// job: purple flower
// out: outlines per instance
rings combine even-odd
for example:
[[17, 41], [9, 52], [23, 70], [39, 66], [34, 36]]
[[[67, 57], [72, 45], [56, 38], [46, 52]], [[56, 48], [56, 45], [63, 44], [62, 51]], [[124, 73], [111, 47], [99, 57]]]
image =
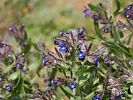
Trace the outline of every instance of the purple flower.
[[46, 55], [44, 53], [43, 51], [42, 58], [42, 62], [45, 66], [48, 60], [46, 59]]
[[72, 90], [75, 88], [76, 88], [76, 82], [72, 81], [72, 83], [71, 81], [68, 87]]
[[54, 38], [54, 43], [55, 45], [64, 46], [62, 45], [66, 44], [64, 40], [58, 39], [55, 37]]
[[66, 43], [62, 41], [60, 41], [58, 45], [59, 47], [63, 47], [66, 46]]
[[120, 30], [125, 31], [126, 30], [126, 26], [123, 22], [119, 20], [116, 24], [116, 25]]
[[98, 66], [98, 65], [100, 62], [99, 58], [96, 58], [94, 65], [97, 66]]
[[57, 45], [58, 45], [58, 42], [55, 36], [54, 39], [54, 44]]
[[23, 38], [20, 42], [20, 46], [21, 45], [25, 47], [29, 44], [28, 43], [27, 40], [23, 40]]
[[11, 92], [13, 88], [11, 85], [6, 85], [6, 90], [9, 92]]
[[124, 14], [127, 19], [133, 20], [133, 4], [129, 5], [128, 6], [128, 7], [124, 9]]
[[92, 13], [91, 16], [94, 20], [100, 20], [101, 19], [99, 14], [97, 13]]
[[17, 28], [16, 24], [11, 24], [13, 25], [10, 25], [8, 29], [9, 33], [11, 36], [15, 36], [15, 38], [21, 38], [22, 35], [25, 34], [24, 27], [23, 23], [20, 27], [21, 28]]
[[64, 32], [62, 30], [59, 34], [61, 35], [59, 36], [63, 36], [64, 34]]
[[51, 82], [51, 85], [57, 85], [58, 81], [58, 80], [53, 79], [49, 82]]
[[98, 95], [97, 95], [93, 97], [93, 100], [101, 100], [100, 96]]
[[44, 58], [43, 57], [42, 62], [45, 66], [48, 60]]
[[17, 69], [18, 69], [22, 70], [24, 66], [25, 62], [25, 54], [24, 53], [20, 53], [16, 58], [16, 65], [15, 65]]
[[85, 30], [82, 28], [78, 28], [77, 31], [79, 35], [83, 35]]
[[68, 52], [68, 48], [65, 44], [64, 46], [60, 46], [59, 51], [62, 53], [67, 53]]
[[87, 17], [91, 15], [91, 10], [89, 8], [85, 7], [83, 11], [83, 12], [86, 18]]
[[100, 18], [102, 19], [99, 19], [100, 24], [104, 24], [105, 25], [109, 23], [108, 20], [104, 19]]
[[22, 70], [23, 69], [23, 65], [19, 63], [16, 63], [16, 68]]
[[85, 28], [79, 28], [77, 29], [78, 37], [79, 40], [84, 39], [85, 35], [84, 32], [85, 34]]
[[4, 48], [8, 46], [10, 46], [4, 41], [0, 41], [0, 48]]
[[84, 61], [85, 59], [85, 53], [81, 51], [80, 50], [78, 54], [78, 58], [80, 61]]
[[59, 47], [59, 51], [62, 53], [67, 53], [69, 50], [67, 44], [63, 41], [58, 41], [58, 43], [57, 43]]
[[118, 97], [124, 97], [125, 95], [125, 93], [121, 92], [120, 93]]
[[19, 29], [20, 34], [21, 33], [25, 32], [24, 27], [25, 29], [25, 25], [23, 24], [22, 23]]
[[110, 32], [110, 27], [106, 26], [103, 28], [103, 32], [106, 33]]
[[48, 66], [54, 64], [54, 60], [56, 59], [47, 53], [46, 55], [43, 51], [42, 56], [42, 62], [44, 66]]
[[17, 33], [18, 31], [18, 30], [15, 24], [11, 24], [13, 25], [9, 26], [8, 30], [10, 35], [17, 35], [13, 33]]

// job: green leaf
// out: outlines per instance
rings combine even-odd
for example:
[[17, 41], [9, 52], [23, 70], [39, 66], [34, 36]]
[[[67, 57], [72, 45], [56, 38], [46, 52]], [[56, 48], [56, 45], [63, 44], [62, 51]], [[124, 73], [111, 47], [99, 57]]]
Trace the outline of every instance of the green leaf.
[[28, 36], [26, 32], [24, 32], [24, 37], [23, 35], [24, 40], [27, 40], [28, 38]]
[[28, 66], [30, 71], [33, 70], [34, 70], [40, 65], [41, 61], [39, 60], [37, 60], [33, 62]]
[[93, 92], [86, 96], [85, 99], [86, 100], [91, 100], [94, 95], [94, 90]]
[[133, 69], [132, 65], [129, 64], [130, 61], [126, 60], [125, 59], [125, 63], [127, 67], [127, 68], [133, 71]]
[[116, 8], [115, 13], [114, 11], [114, 16], [117, 16], [119, 14], [120, 6], [120, 1], [119, 0], [115, 0]]
[[131, 85], [130, 88], [131, 93], [133, 94], [133, 85]]
[[18, 79], [17, 78], [19, 74], [19, 72], [17, 71], [15, 72], [14, 73], [10, 75], [9, 79], [12, 80]]
[[88, 4], [89, 8], [93, 11], [99, 14], [100, 14], [100, 16], [104, 19], [108, 19], [107, 14], [102, 4], [103, 3], [99, 3], [99, 5], [97, 6], [90, 4]]
[[27, 53], [30, 51], [32, 43], [31, 39], [30, 39], [26, 41], [28, 42], [28, 43], [26, 47], [22, 47], [22, 52], [26, 54]]
[[103, 39], [102, 34], [100, 33], [102, 33], [99, 27], [99, 26], [98, 22], [94, 20], [94, 26], [96, 35], [101, 39]]
[[116, 44], [116, 45], [122, 52], [123, 50], [123, 54], [124, 53], [129, 57], [131, 57], [131, 55], [129, 50], [130, 49], [125, 46], [121, 44]]
[[70, 98], [70, 97], [74, 97], [74, 93], [73, 95], [72, 90], [71, 92], [69, 88], [62, 87], [60, 84], [61, 91], [62, 90], [66, 96]]
[[89, 8], [94, 11], [97, 12], [99, 12], [99, 8], [97, 6], [90, 4], [88, 4]]
[[12, 95], [18, 94], [18, 95], [24, 92], [23, 89], [23, 80], [22, 73], [19, 69], [19, 74], [17, 83], [12, 92]]
[[133, 84], [133, 80], [132, 77], [130, 78], [128, 78], [127, 81], [128, 84]]
[[32, 91], [32, 85], [29, 83], [30, 82], [25, 80], [24, 83], [24, 89], [26, 93], [31, 93]]
[[76, 62], [74, 63], [80, 67], [82, 66], [82, 63], [80, 62]]
[[105, 64], [100, 64], [99, 70], [97, 70], [104, 74], [106, 74], [107, 73], [106, 66], [103, 65]]
[[14, 61], [13, 57], [9, 56], [7, 58], [6, 56], [3, 60], [3, 63], [7, 66], [11, 65]]
[[133, 58], [133, 48], [129, 48], [129, 51]]
[[96, 79], [93, 83], [93, 85], [98, 84], [99, 83], [99, 79]]
[[51, 73], [49, 78], [51, 79], [54, 78], [57, 72], [57, 68], [53, 68], [52, 71], [52, 73]]
[[128, 48], [125, 46], [121, 44], [111, 43], [106, 43], [108, 42], [104, 43], [103, 44], [109, 47], [115, 49], [113, 50], [118, 50], [123, 53], [126, 55], [124, 56], [131, 57], [133, 56], [130, 54], [129, 48]]

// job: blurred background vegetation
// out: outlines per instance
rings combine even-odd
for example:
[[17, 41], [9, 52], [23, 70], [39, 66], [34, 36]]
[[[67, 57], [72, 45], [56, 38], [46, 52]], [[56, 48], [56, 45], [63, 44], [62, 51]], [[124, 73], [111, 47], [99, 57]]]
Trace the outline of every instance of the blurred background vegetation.
[[[22, 23], [25, 24], [27, 33], [28, 33], [28, 36], [32, 38], [32, 40], [36, 42], [40, 40], [45, 42], [48, 47], [52, 47], [53, 42], [52, 42], [54, 37], [58, 35], [61, 30], [65, 31], [69, 29], [73, 29], [79, 27], [85, 27], [88, 31], [89, 34], [93, 33], [93, 28], [92, 21], [85, 17], [82, 12], [84, 7], [87, 6], [88, 3], [92, 3], [104, 1], [108, 1], [109, 2], [113, 0], [1, 0], [0, 3], [0, 38], [7, 37], [7, 35], [6, 35], [9, 25], [14, 23], [18, 24], [18, 25]], [[124, 6], [124, 7], [128, 4], [130, 4], [132, 0], [122, 0], [122, 6]]]

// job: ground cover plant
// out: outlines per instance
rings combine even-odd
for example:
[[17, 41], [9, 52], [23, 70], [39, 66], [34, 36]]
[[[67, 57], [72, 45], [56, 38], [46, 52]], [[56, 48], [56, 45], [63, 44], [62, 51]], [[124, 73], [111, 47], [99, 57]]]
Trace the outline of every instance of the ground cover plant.
[[11, 39], [15, 39], [16, 44], [8, 42], [4, 40], [0, 40], [0, 95], [0, 99], [19, 100], [39, 99], [40, 100], [89, 100], [132, 100], [133, 96], [133, 47], [132, 43], [133, 29], [133, 5], [132, 3], [123, 8], [122, 9], [120, 0], [112, 0], [114, 3], [114, 9], [109, 8], [110, 4], [109, 2], [95, 4], [89, 4], [83, 9], [83, 13], [86, 18], [93, 20], [94, 24], [94, 34], [89, 35], [87, 30], [83, 27], [78, 28], [74, 30], [63, 31], [59, 32], [59, 37], [55, 37], [53, 41], [54, 49], [51, 50], [46, 47], [44, 42], [40, 41], [37, 43], [28, 36], [28, 33], [25, 29], [25, 25], [21, 24], [20, 26], [15, 24], [10, 25], [8, 29], [9, 34]]

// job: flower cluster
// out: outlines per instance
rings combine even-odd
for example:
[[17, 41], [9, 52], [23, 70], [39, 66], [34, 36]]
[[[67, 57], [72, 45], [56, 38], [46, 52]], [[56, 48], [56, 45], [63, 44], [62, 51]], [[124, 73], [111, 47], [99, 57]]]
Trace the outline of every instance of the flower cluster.
[[14, 36], [16, 40], [19, 44], [21, 46], [22, 52], [27, 53], [29, 51], [30, 47], [30, 39], [28, 37], [26, 32], [24, 28], [25, 27], [22, 23], [18, 29], [16, 25], [17, 24], [12, 24], [14, 25], [9, 26], [8, 31], [9, 31], [9, 35], [13, 36], [13, 38]]
[[[132, 16], [133, 8], [133, 4], [130, 5], [124, 9], [124, 14], [127, 20], [128, 25], [119, 20], [118, 19], [115, 23], [113, 18], [117, 16], [120, 13], [119, 0], [115, 2], [117, 9], [113, 13], [108, 16], [105, 8], [101, 2], [97, 6], [90, 4], [85, 8], [83, 12], [86, 15], [84, 16], [93, 18], [94, 23], [94, 27], [96, 35], [92, 36], [89, 35], [84, 27], [74, 30], [70, 30], [66, 32], [62, 31], [59, 34], [59, 38], [55, 37], [53, 41], [55, 46], [53, 51], [46, 49], [44, 43], [35, 43], [30, 40], [27, 35], [23, 24], [19, 28], [14, 24], [9, 27], [9, 31], [10, 35], [14, 36], [16, 40], [20, 46], [19, 50], [15, 50], [8, 43], [3, 40], [0, 40], [0, 59], [1, 63], [0, 72], [0, 89], [4, 91], [2, 91], [2, 98], [7, 99], [15, 99], [13, 98], [22, 99], [24, 96], [26, 99], [52, 100], [57, 99], [61, 99], [84, 100], [104, 100], [108, 99], [112, 100], [123, 99], [129, 99], [133, 93], [132, 89], [133, 87], [133, 67], [132, 69], [133, 48], [131, 48], [129, 44], [132, 37], [132, 26], [133, 14]], [[42, 85], [39, 79], [44, 79], [45, 87], [46, 88], [42, 89]], [[122, 33], [128, 30], [129, 34], [126, 35]], [[107, 33], [107, 36], [103, 33]], [[27, 74], [23, 73], [27, 71]], [[35, 80], [37, 76], [37, 81]], [[108, 40], [106, 37], [109, 37]]]
[[85, 29], [83, 28], [78, 28], [77, 31], [72, 32], [74, 31], [66, 32], [60, 32], [60, 36], [65, 37], [66, 40], [62, 40], [60, 39], [54, 38], [54, 44], [59, 46], [59, 51], [62, 53], [66, 53], [71, 52], [74, 48], [72, 47], [77, 45], [82, 41], [84, 41], [85, 31]]
[[129, 6], [124, 9], [124, 14], [127, 19], [133, 20], [133, 4], [129, 5], [127, 5]]

